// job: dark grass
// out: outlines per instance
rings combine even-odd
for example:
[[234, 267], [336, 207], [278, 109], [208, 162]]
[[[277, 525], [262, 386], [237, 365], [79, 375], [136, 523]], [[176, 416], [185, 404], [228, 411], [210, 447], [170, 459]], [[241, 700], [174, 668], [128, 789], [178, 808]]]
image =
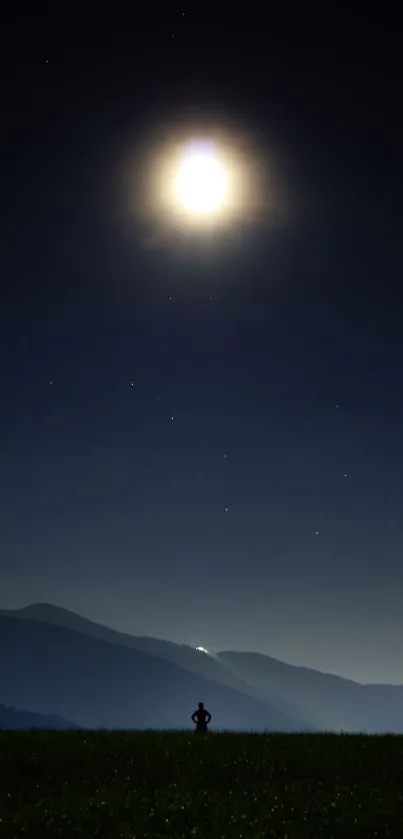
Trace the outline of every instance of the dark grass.
[[349, 839], [356, 837], [403, 837], [403, 736], [380, 736], [313, 734], [242, 734], [220, 733], [203, 736], [180, 732], [0, 732], [0, 839], [12, 837], [128, 837], [204, 837], [212, 839], [228, 837], [259, 837]]

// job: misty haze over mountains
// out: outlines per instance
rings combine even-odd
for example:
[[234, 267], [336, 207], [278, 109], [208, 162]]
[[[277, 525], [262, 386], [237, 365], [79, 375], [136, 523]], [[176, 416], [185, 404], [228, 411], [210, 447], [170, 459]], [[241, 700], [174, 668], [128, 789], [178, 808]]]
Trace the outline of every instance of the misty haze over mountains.
[[[0, 703], [26, 711], [12, 727], [30, 727], [29, 714], [47, 715], [42, 727], [62, 727], [72, 725], [93, 728], [191, 728], [190, 716], [198, 701], [203, 700], [213, 715], [212, 729], [293, 731], [310, 730], [385, 732], [403, 733], [403, 686], [381, 685], [362, 685], [341, 677], [287, 664], [262, 654], [226, 651], [211, 655], [190, 647], [150, 637], [135, 637], [92, 622], [73, 612], [47, 604], [34, 604], [22, 610], [0, 610]], [[0, 715], [0, 727], [6, 727]]]

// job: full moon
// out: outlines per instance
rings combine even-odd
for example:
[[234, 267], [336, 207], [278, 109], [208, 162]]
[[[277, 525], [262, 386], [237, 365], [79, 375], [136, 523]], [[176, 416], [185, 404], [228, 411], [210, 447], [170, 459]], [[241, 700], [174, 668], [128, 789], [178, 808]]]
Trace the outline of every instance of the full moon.
[[190, 241], [195, 242], [197, 233], [207, 243], [217, 242], [220, 234], [224, 234], [223, 241], [228, 241], [227, 235], [244, 229], [274, 198], [274, 191], [264, 192], [263, 164], [248, 133], [234, 128], [228, 129], [210, 126], [207, 130], [195, 125], [190, 128], [169, 126], [161, 128], [161, 139], [143, 141], [144, 145], [134, 160], [133, 171], [135, 180], [128, 179], [131, 206], [149, 225], [150, 248], [159, 242], [177, 245], [180, 236], [190, 234]]
[[174, 191], [179, 203], [185, 211], [193, 215], [210, 216], [222, 210], [228, 199], [228, 173], [225, 166], [213, 144], [194, 143], [184, 149], [178, 164], [178, 169], [174, 178]]

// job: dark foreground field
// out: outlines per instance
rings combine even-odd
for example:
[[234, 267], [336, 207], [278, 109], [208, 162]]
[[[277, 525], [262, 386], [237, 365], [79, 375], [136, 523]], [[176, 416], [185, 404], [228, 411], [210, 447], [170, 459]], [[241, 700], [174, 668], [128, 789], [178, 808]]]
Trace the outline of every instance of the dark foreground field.
[[376, 837], [403, 837], [403, 737], [385, 736], [285, 734], [209, 734], [205, 739], [187, 733], [67, 732], [36, 732], [0, 732], [0, 837], [53, 837], [171, 837], [278, 837], [282, 839]]

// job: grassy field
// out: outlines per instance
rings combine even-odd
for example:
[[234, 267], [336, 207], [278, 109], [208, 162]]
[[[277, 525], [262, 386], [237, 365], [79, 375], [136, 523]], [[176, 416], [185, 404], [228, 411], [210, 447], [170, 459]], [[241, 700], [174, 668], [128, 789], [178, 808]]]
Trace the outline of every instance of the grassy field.
[[255, 837], [350, 839], [354, 837], [403, 837], [403, 736], [247, 734], [213, 733], [201, 737], [180, 732], [4, 732], [0, 736], [0, 837], [54, 837], [132, 837], [137, 839], [159, 837]]

